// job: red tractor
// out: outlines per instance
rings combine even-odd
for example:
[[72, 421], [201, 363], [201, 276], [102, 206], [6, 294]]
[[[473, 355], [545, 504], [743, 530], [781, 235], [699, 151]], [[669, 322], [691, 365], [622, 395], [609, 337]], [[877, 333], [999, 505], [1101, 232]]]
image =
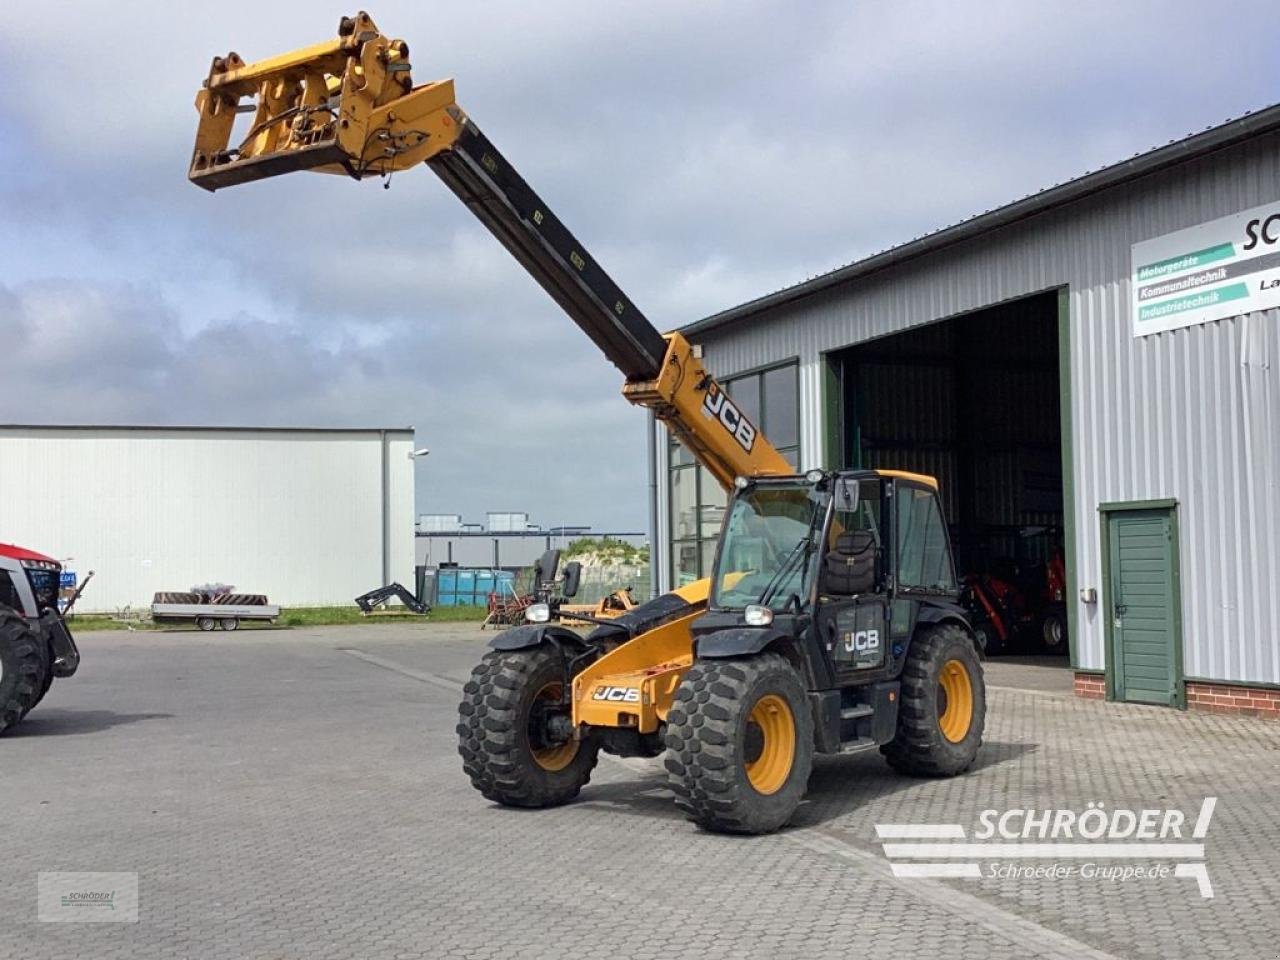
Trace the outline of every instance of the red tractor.
[[61, 572], [61, 564], [47, 556], [16, 546], [0, 543], [0, 734], [17, 724], [46, 694], [54, 678], [68, 678], [76, 672], [80, 659], [78, 649], [58, 607]]
[[1037, 638], [1043, 651], [1052, 654], [1063, 654], [1067, 648], [1066, 576], [1062, 550], [1058, 548], [1053, 551], [1048, 561], [1023, 573], [1009, 560], [997, 561], [990, 572], [965, 577], [961, 603], [969, 612], [978, 646], [986, 654], [1007, 652], [1020, 641], [1033, 647]]

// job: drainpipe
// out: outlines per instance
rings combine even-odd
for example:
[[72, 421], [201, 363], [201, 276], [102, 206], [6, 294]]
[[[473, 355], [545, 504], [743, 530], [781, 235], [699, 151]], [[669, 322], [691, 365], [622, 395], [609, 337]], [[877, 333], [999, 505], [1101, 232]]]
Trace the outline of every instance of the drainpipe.
[[647, 419], [647, 453], [649, 480], [648, 512], [650, 545], [650, 578], [651, 596], [658, 596], [659, 572], [658, 527], [658, 495], [656, 421], [655, 413], [650, 409]]
[[382, 584], [387, 586], [391, 581], [390, 530], [390, 471], [388, 437], [386, 430], [380, 430], [381, 450], [381, 508], [382, 530]]

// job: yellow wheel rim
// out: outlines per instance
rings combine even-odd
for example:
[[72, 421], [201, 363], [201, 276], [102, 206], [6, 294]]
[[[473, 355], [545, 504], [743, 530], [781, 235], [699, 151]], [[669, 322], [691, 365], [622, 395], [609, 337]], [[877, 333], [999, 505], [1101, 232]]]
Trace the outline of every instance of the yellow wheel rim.
[[796, 730], [794, 717], [788, 704], [781, 696], [770, 694], [759, 699], [753, 707], [748, 718], [748, 725], [758, 728], [760, 736], [760, 750], [758, 755], [744, 765], [749, 782], [758, 793], [765, 795], [776, 793], [785, 783], [791, 771], [795, 755]]
[[[578, 750], [579, 744], [577, 740], [571, 739], [564, 743], [550, 746], [539, 749], [531, 747], [531, 753], [536, 764], [545, 771], [557, 772], [567, 767], [573, 760]], [[562, 695], [562, 683], [552, 682], [543, 686], [535, 696], [535, 700], [549, 700], [559, 702]]]
[[952, 743], [958, 743], [966, 737], [971, 726], [974, 700], [972, 683], [968, 670], [960, 660], [952, 659], [945, 663], [939, 676], [939, 705], [938, 722], [943, 736]]

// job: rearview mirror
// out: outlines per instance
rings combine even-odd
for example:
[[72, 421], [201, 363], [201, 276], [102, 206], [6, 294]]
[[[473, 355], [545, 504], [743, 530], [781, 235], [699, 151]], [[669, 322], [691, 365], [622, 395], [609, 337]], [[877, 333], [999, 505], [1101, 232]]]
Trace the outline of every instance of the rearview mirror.
[[581, 575], [581, 563], [576, 561], [565, 564], [564, 575], [561, 591], [563, 597], [572, 599], [577, 593], [579, 588]]
[[556, 549], [549, 549], [534, 563], [534, 573], [535, 579], [534, 592], [541, 592], [544, 588], [549, 589], [554, 582], [559, 565], [560, 550]]
[[841, 478], [836, 481], [834, 488], [835, 510], [845, 512], [852, 512], [857, 508], [859, 501], [859, 485], [857, 479]]

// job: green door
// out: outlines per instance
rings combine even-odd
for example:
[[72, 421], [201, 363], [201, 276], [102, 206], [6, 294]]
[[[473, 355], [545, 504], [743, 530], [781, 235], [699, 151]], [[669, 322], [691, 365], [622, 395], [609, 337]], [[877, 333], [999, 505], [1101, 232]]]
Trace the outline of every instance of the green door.
[[1115, 694], [1119, 700], [1166, 705], [1181, 705], [1175, 527], [1171, 509], [1119, 510], [1108, 514], [1109, 552], [1109, 599], [1111, 620], [1111, 659]]

